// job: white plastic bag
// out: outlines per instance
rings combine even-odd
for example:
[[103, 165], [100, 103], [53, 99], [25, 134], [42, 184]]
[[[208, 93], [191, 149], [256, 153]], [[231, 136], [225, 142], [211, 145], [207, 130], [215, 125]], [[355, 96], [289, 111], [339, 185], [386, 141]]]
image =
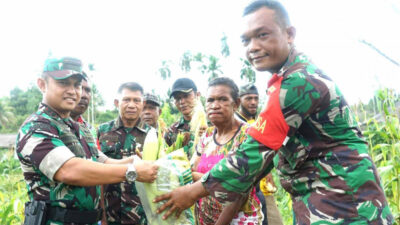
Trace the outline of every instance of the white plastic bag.
[[179, 225], [190, 225], [194, 224], [194, 213], [192, 208], [186, 210], [182, 212], [179, 218], [175, 216], [171, 216], [166, 220], [161, 219], [163, 214], [157, 214], [156, 211], [164, 202], [154, 203], [152, 202], [155, 197], [170, 192], [176, 188], [187, 184], [192, 183], [192, 178], [190, 164], [188, 159], [182, 148], [181, 148], [155, 161], [159, 168], [156, 181], [150, 184], [148, 183], [135, 182], [136, 188], [148, 220], [148, 223], [152, 225], [170, 225], [174, 224]]

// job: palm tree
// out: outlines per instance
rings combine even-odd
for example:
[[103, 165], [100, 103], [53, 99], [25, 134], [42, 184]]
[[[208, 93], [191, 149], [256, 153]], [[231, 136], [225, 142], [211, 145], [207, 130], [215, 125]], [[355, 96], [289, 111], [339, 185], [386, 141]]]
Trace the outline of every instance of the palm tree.
[[242, 62], [242, 68], [240, 72], [240, 77], [241, 79], [245, 79], [250, 83], [255, 83], [256, 79], [256, 74], [254, 70], [252, 68], [251, 64], [246, 59], [240, 58], [240, 59]]
[[11, 108], [4, 103], [4, 101], [0, 100], [0, 127], [6, 127], [8, 123], [12, 121], [12, 117], [13, 115], [11, 111]]

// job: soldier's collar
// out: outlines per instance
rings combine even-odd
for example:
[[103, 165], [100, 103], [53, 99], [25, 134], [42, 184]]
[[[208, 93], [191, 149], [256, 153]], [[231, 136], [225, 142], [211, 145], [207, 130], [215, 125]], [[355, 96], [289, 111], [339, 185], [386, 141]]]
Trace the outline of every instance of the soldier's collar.
[[179, 125], [184, 125], [182, 124], [190, 123], [190, 121], [184, 119], [184, 117], [182, 116], [179, 122]]
[[120, 128], [123, 128], [123, 123], [121, 118], [120, 117], [119, 115], [118, 118], [116, 118], [112, 128], [111, 130], [114, 131]]
[[142, 132], [147, 133], [150, 128], [150, 126], [148, 125], [143, 121], [139, 118], [139, 119], [134, 127], [135, 128]]
[[[142, 132], [147, 133], [147, 132], [150, 128], [147, 124], [140, 120], [140, 118], [139, 118], [136, 124], [133, 128], [135, 128]], [[121, 118], [119, 116], [115, 121], [114, 125], [112, 129], [114, 131], [120, 128], [124, 128], [124, 126]]]
[[68, 118], [65, 119], [63, 118], [54, 110], [49, 106], [46, 104], [42, 102], [41, 102], [39, 106], [39, 109], [38, 110], [47, 115], [53, 118], [53, 119], [60, 120], [64, 120], [68, 121], [70, 119]]
[[[283, 76], [294, 71], [291, 71], [297, 68], [301, 68], [300, 64], [301, 65], [308, 63], [309, 63], [309, 61], [308, 57], [303, 54], [304, 53], [299, 52], [293, 47], [290, 51], [289, 55], [285, 63], [282, 67], [277, 74], [279, 76]], [[295, 66], [293, 65], [297, 64], [300, 66]]]

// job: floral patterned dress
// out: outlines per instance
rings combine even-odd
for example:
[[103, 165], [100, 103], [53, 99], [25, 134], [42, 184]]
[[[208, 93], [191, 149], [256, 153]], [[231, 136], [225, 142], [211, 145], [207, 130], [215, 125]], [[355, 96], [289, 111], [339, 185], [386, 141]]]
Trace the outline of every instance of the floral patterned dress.
[[[215, 135], [218, 131], [213, 127], [208, 128], [200, 140], [196, 149], [197, 157], [195, 165], [195, 171], [202, 173], [205, 173], [212, 169], [214, 165], [218, 163], [222, 159], [231, 151], [235, 151], [246, 137], [246, 131], [249, 125], [245, 123], [241, 123], [235, 134], [227, 143], [223, 144], [216, 143]], [[263, 215], [261, 209], [260, 202], [255, 193], [255, 189], [253, 187], [248, 199], [231, 222], [231, 224], [245, 225], [260, 224], [263, 218]], [[204, 225], [215, 224], [219, 217], [224, 207], [212, 196], [208, 196], [200, 199], [196, 204], [196, 214], [197, 224]]]

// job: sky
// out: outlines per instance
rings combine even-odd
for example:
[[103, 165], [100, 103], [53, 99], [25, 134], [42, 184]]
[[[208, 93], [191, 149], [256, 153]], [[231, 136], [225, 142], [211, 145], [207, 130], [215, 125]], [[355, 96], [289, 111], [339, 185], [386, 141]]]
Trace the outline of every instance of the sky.
[[[245, 84], [239, 77], [241, 65], [239, 58], [245, 55], [239, 37], [241, 33], [240, 26], [242, 8], [248, 1], [216, 0], [163, 0], [144, 1], [118, 0], [113, 1], [91, 0], [71, 0], [67, 1], [51, 0], [15, 1], [0, 1], [0, 97], [9, 95], [10, 90], [16, 87], [23, 89], [35, 83], [38, 76], [48, 55], [59, 56], [71, 56], [79, 58], [86, 64], [94, 64], [95, 70], [89, 73], [106, 102], [105, 108], [111, 109], [114, 96], [119, 85], [124, 82], [131, 81], [140, 82], [146, 91], [152, 91], [164, 97], [175, 79], [186, 76], [194, 80], [204, 95], [208, 77], [195, 70], [185, 74], [179, 69], [178, 62], [185, 50], [197, 53], [212, 54], [220, 58], [224, 75], [233, 78], [239, 86]], [[360, 41], [365, 40], [375, 46], [395, 61], [400, 62], [400, 2], [393, 0], [338, 0], [334, 1], [320, 0], [282, 0], [288, 11], [293, 25], [296, 29], [296, 47], [307, 55], [338, 84], [350, 104], [368, 100], [379, 87], [387, 87], [400, 90], [400, 68]], [[163, 81], [158, 73], [162, 60], [169, 60], [172, 64], [172, 78]], [[256, 85], [263, 94], [270, 74], [263, 72], [257, 74]], [[231, 55], [227, 58], [222, 57], [220, 40], [224, 33], [227, 37]]]

